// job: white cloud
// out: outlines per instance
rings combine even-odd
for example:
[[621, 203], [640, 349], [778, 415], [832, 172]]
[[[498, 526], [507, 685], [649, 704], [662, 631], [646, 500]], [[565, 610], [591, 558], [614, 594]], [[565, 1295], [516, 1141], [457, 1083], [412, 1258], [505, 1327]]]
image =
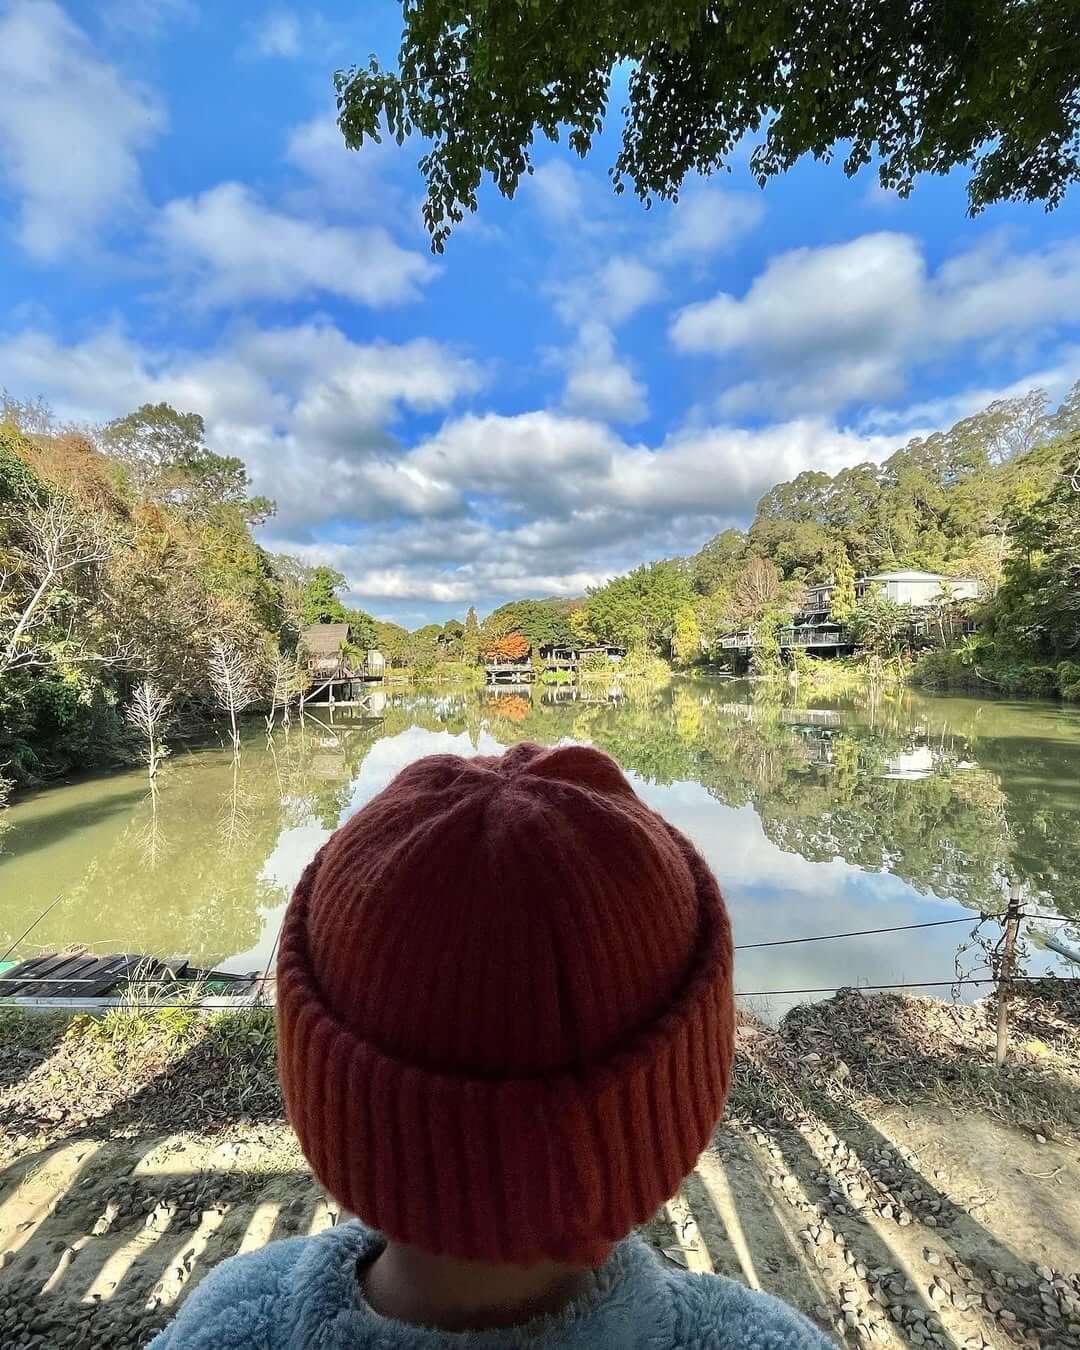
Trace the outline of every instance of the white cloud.
[[647, 388], [636, 378], [628, 365], [617, 358], [613, 334], [609, 328], [600, 323], [587, 323], [582, 326], [577, 342], [567, 355], [568, 373], [562, 402], [568, 411], [615, 422], [635, 423], [648, 415]]
[[195, 14], [194, 0], [108, 0], [100, 9], [101, 18], [108, 27], [118, 33], [131, 35], [137, 38], [157, 39], [172, 22], [190, 20]]
[[403, 411], [428, 412], [443, 409], [480, 384], [476, 365], [427, 339], [400, 344], [355, 344], [331, 324], [310, 324], [242, 332], [212, 351], [151, 354], [116, 329], [68, 346], [41, 332], [25, 332], [0, 344], [0, 365], [11, 388], [43, 395], [64, 419], [99, 423], [147, 401], [166, 400], [182, 410], [199, 410], [206, 419], [209, 442], [245, 459], [258, 489], [279, 501], [280, 526], [302, 532], [312, 523], [337, 517], [376, 518], [399, 514], [435, 515], [461, 507], [459, 490], [399, 454], [388, 430]]
[[1011, 253], [1000, 236], [952, 258], [931, 273], [918, 240], [903, 234], [879, 231], [840, 245], [796, 249], [773, 258], [741, 298], [726, 292], [679, 310], [671, 325], [671, 339], [679, 350], [729, 356], [745, 374], [723, 393], [718, 406], [726, 413], [765, 408], [775, 416], [786, 411], [837, 408], [853, 402], [892, 397], [902, 391], [911, 368], [953, 348], [1009, 340], [1013, 356], [1018, 336], [1073, 322], [1080, 304], [1080, 244], [1070, 241], [1023, 253]]
[[1061, 400], [1080, 376], [1080, 345], [1068, 345], [1058, 350], [1055, 364], [1034, 371], [1004, 386], [973, 386], [949, 395], [917, 402], [901, 408], [873, 407], [858, 420], [860, 430], [907, 437], [929, 434], [932, 430], [949, 426], [980, 411], [996, 400], [1019, 397], [1036, 388], [1045, 390], [1052, 405]]
[[[473, 364], [429, 339], [399, 344], [353, 342], [329, 323], [240, 331], [208, 352], [148, 352], [118, 330], [67, 346], [38, 331], [0, 341], [0, 366], [11, 389], [20, 396], [44, 395], [64, 418], [99, 421], [160, 398], [206, 415], [210, 443], [242, 457], [252, 471], [256, 489], [278, 499], [280, 512], [263, 533], [267, 546], [331, 564], [346, 574], [357, 601], [382, 612], [425, 604], [494, 604], [525, 594], [574, 595], [646, 559], [691, 551], [717, 530], [747, 521], [764, 490], [809, 468], [832, 472], [850, 464], [883, 459], [898, 443], [892, 428], [846, 429], [817, 414], [750, 428], [722, 424], [683, 429], [653, 445], [624, 437], [596, 418], [542, 410], [512, 415], [455, 413], [456, 402], [479, 386], [480, 373]], [[433, 433], [395, 437], [405, 414], [446, 413], [450, 416]]]
[[891, 439], [839, 429], [821, 418], [804, 418], [760, 429], [713, 427], [673, 435], [654, 448], [625, 441], [598, 421], [533, 411], [515, 416], [469, 414], [451, 421], [406, 456], [406, 461], [466, 496], [478, 494], [501, 501], [506, 510], [534, 523], [551, 517], [558, 520], [580, 512], [627, 512], [621, 536], [629, 542], [647, 519], [668, 521], [675, 516], [732, 522], [749, 516], [759, 496], [771, 485], [811, 467], [830, 472], [862, 460], [883, 458], [895, 444]]
[[402, 569], [374, 570], [362, 567], [355, 579], [346, 578], [351, 593], [365, 598], [417, 600], [469, 604], [479, 595], [494, 596], [509, 594], [570, 597], [583, 595], [589, 587], [603, 583], [603, 575], [594, 573], [559, 574], [531, 574], [508, 569], [502, 572], [486, 568], [481, 574], [475, 568], [458, 577], [425, 577], [409, 573]]
[[801, 357], [812, 339], [815, 349], [838, 354], [880, 343], [881, 328], [894, 329], [898, 319], [905, 331], [912, 326], [911, 301], [921, 295], [925, 285], [925, 266], [917, 242], [908, 236], [883, 232], [864, 236], [848, 244], [816, 248], [800, 248], [775, 257], [754, 281], [743, 300], [722, 292], [710, 300], [690, 305], [679, 312], [672, 326], [672, 338], [681, 350], [723, 353], [747, 348], [781, 356]]
[[618, 255], [608, 259], [593, 272], [559, 282], [551, 287], [557, 313], [565, 322], [578, 324], [587, 321], [598, 321], [614, 325], [624, 322], [640, 309], [661, 299], [664, 292], [663, 281], [658, 272], [632, 257]]
[[556, 354], [553, 360], [568, 369], [562, 404], [570, 412], [617, 422], [634, 423], [648, 415], [647, 389], [624, 360], [617, 355], [613, 327], [631, 318], [638, 310], [661, 299], [664, 287], [660, 275], [635, 258], [615, 255], [590, 274], [585, 273], [551, 286], [557, 315], [577, 329], [576, 339]]
[[546, 220], [552, 225], [577, 227], [584, 224], [586, 212], [585, 189], [586, 175], [562, 160], [552, 159], [537, 167], [524, 185]]
[[1073, 239], [1024, 253], [1010, 253], [1005, 236], [999, 235], [945, 262], [937, 273], [928, 303], [929, 316], [945, 341], [958, 342], [1015, 333], [1049, 324], [1075, 322], [1080, 306], [1080, 241]]
[[830, 469], [887, 453], [890, 439], [839, 430], [822, 419], [804, 419], [754, 431], [715, 426], [670, 437], [655, 446], [629, 441], [594, 419], [539, 411], [514, 416], [461, 414], [410, 446], [398, 443], [391, 433], [402, 414], [448, 410], [480, 383], [476, 366], [433, 342], [355, 344], [329, 323], [237, 332], [210, 352], [149, 353], [118, 330], [67, 346], [37, 331], [0, 342], [0, 367], [14, 392], [49, 398], [63, 418], [98, 421], [161, 398], [205, 414], [210, 442], [244, 458], [258, 490], [276, 498], [280, 513], [265, 530], [266, 545], [325, 560], [344, 571], [360, 601], [495, 604], [522, 593], [576, 595], [644, 558], [688, 551], [724, 525], [745, 521], [759, 495], [776, 481], [808, 467]]
[[301, 23], [296, 13], [285, 10], [276, 10], [267, 15], [258, 22], [252, 34], [252, 49], [254, 54], [261, 57], [290, 59], [299, 56], [303, 49]]
[[390, 206], [390, 214], [396, 214], [401, 198], [400, 190], [387, 179], [396, 159], [410, 158], [390, 137], [384, 137], [381, 143], [367, 142], [359, 152], [346, 148], [341, 132], [333, 116], [320, 116], [294, 127], [288, 135], [285, 159], [301, 172], [318, 191], [324, 204], [340, 211], [377, 215], [385, 221]]
[[142, 204], [139, 156], [163, 128], [164, 117], [156, 98], [98, 56], [85, 34], [53, 0], [12, 0], [0, 16], [0, 159], [16, 214], [19, 244], [34, 258], [47, 262], [87, 242], [103, 225], [115, 225]]
[[195, 197], [173, 200], [162, 209], [155, 229], [173, 267], [202, 304], [213, 306], [258, 299], [288, 301], [329, 293], [374, 307], [415, 299], [422, 284], [435, 273], [432, 264], [419, 253], [401, 248], [382, 227], [352, 228], [322, 223], [279, 211], [261, 202], [248, 187], [236, 182], [223, 183]]
[[762, 220], [765, 208], [762, 199], [745, 194], [728, 192], [715, 187], [701, 187], [687, 190], [672, 209], [668, 233], [656, 249], [657, 256], [666, 262], [676, 262], [700, 259], [728, 247]]

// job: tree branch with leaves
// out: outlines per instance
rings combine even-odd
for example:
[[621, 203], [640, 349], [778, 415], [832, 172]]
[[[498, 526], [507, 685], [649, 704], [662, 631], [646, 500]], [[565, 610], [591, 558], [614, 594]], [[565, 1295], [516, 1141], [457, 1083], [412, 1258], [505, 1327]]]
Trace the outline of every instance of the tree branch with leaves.
[[1003, 200], [1040, 201], [1054, 207], [1080, 176], [1080, 37], [1073, 6], [1058, 0], [881, 1], [853, 6], [830, 0], [761, 0], [753, 5], [614, 0], [483, 1], [425, 0], [404, 5], [404, 29], [395, 66], [384, 68], [374, 59], [335, 74], [341, 132], [352, 150], [387, 133], [400, 143], [415, 134], [429, 143], [418, 164], [428, 186], [424, 214], [435, 252], [441, 252], [454, 225], [476, 209], [485, 174], [507, 198], [533, 170], [534, 145], [540, 134], [586, 156], [604, 125], [615, 71], [629, 71], [621, 148], [611, 172], [616, 193], [629, 185], [643, 201], [676, 199], [686, 180], [730, 168], [747, 137], [757, 137], [748, 166], [761, 187], [806, 156], [829, 161], [839, 152], [847, 176], [873, 164], [882, 187], [906, 197], [920, 173], [942, 175], [969, 166], [968, 200], [971, 213]]
[[66, 660], [120, 663], [132, 655], [121, 643], [98, 651], [78, 639], [77, 623], [84, 599], [79, 590], [115, 552], [118, 543], [68, 497], [58, 493], [41, 496], [21, 493], [0, 510], [0, 529], [5, 542], [0, 553], [0, 677], [16, 670], [50, 665], [60, 647]]

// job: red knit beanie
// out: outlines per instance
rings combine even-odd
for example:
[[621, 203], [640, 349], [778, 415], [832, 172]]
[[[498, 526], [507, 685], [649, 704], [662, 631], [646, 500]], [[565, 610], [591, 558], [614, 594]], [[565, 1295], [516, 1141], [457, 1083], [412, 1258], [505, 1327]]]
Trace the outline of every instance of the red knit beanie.
[[734, 1037], [731, 938], [717, 883], [693, 845], [638, 798], [612, 759], [594, 749], [520, 744], [496, 759], [437, 755], [414, 763], [331, 837], [302, 875], [284, 919], [277, 973], [280, 1072], [291, 1123], [318, 1178], [343, 1207], [393, 1238], [436, 1254], [525, 1264], [544, 1259], [591, 1264], [675, 1192], [711, 1136], [729, 1087]]

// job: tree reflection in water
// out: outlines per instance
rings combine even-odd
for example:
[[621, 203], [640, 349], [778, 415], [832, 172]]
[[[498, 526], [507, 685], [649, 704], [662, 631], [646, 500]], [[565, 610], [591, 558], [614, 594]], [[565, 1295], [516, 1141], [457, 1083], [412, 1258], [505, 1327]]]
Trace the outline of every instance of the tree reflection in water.
[[[664, 688], [626, 683], [615, 698], [606, 687], [583, 686], [580, 691], [521, 686], [510, 695], [482, 691], [390, 693], [379, 716], [296, 724], [267, 743], [262, 726], [252, 725], [239, 762], [219, 747], [181, 750], [162, 767], [153, 796], [138, 772], [56, 788], [14, 806], [0, 871], [6, 902], [0, 917], [0, 941], [12, 939], [61, 889], [66, 898], [33, 935], [40, 948], [75, 942], [218, 962], [264, 947], [299, 870], [321, 840], [410, 758], [436, 750], [493, 752], [516, 741], [586, 740], [606, 750], [656, 794], [689, 786], [713, 799], [718, 829], [724, 809], [752, 809], [767, 840], [781, 852], [823, 865], [839, 859], [868, 873], [889, 873], [919, 893], [954, 900], [976, 912], [1003, 910], [1010, 877], [1020, 881], [1027, 901], [1080, 920], [1080, 713], [1052, 705], [899, 694], [809, 706], [758, 686], [683, 680]], [[806, 919], [793, 915], [790, 927], [807, 931]]]

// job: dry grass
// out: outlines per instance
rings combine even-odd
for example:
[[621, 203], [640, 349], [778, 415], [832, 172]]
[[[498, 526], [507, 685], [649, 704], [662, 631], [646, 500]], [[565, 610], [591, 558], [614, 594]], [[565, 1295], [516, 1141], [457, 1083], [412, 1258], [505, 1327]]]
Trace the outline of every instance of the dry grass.
[[927, 1103], [961, 1111], [983, 1111], [995, 1119], [1048, 1136], [1080, 1136], [1080, 989], [1048, 979], [1017, 994], [1010, 1003], [1010, 1059], [1002, 1071], [994, 1065], [995, 1007], [991, 1001], [970, 1006], [893, 994], [862, 995], [850, 989], [827, 1001], [793, 1008], [775, 1032], [759, 1024], [742, 1029], [743, 1053], [736, 1067], [730, 1110], [753, 1120], [780, 1119], [790, 1121], [807, 1112], [823, 1115], [890, 1104]]

